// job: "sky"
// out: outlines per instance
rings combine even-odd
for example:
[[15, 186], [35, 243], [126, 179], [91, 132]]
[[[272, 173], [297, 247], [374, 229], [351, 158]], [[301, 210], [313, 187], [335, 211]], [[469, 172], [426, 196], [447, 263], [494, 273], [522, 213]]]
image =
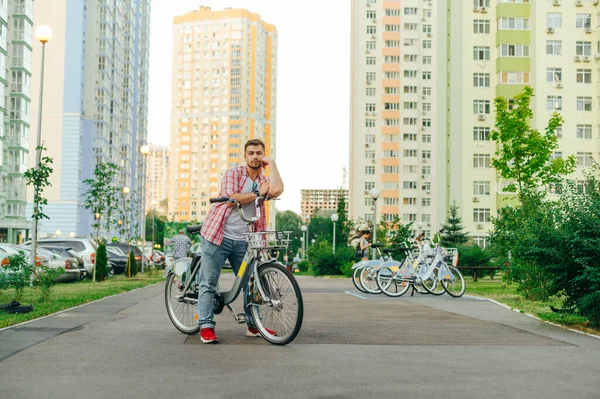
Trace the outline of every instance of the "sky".
[[152, 0], [151, 7], [149, 110], [149, 142], [153, 144], [170, 144], [171, 83], [172, 79], [172, 18], [207, 5], [217, 11], [229, 7], [246, 9], [259, 14], [264, 21], [276, 25], [278, 32], [277, 110], [277, 133], [276, 162], [286, 189], [277, 204], [278, 209], [300, 212], [300, 189], [334, 189], [340, 187], [343, 181], [343, 168], [348, 169], [349, 139], [350, 81], [350, 3], [346, 0], [304, 0], [298, 3], [285, 0]]

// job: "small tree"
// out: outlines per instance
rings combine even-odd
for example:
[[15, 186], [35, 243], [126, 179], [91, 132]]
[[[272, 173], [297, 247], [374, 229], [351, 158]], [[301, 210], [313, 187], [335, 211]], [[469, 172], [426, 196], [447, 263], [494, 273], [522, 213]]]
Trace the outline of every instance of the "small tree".
[[133, 251], [129, 251], [129, 255], [127, 267], [127, 273], [128, 277], [131, 277], [136, 275], [138, 271], [138, 266], [137, 262], [135, 258], [135, 255]]
[[[102, 225], [102, 221], [105, 220], [105, 225], [108, 231], [116, 222], [115, 218], [118, 201], [117, 194], [119, 190], [115, 183], [119, 169], [114, 163], [99, 163], [94, 170], [94, 178], [84, 180], [84, 183], [89, 187], [85, 194], [84, 206], [95, 216], [95, 223], [92, 225], [96, 231], [96, 241], [99, 242], [99, 232]], [[94, 284], [96, 280], [96, 264], [95, 262], [92, 275]]]
[[463, 232], [464, 228], [462, 225], [462, 219], [459, 215], [459, 208], [454, 201], [450, 208], [446, 221], [442, 226], [444, 231], [442, 235], [441, 242], [442, 246], [451, 247], [456, 247], [465, 243], [468, 241], [467, 233]]
[[101, 241], [97, 248], [96, 259], [95, 261], [96, 265], [96, 276], [98, 281], [103, 281], [108, 275], [109, 270], [108, 267], [108, 260], [106, 246], [104, 241]]
[[546, 185], [558, 182], [562, 176], [571, 173], [574, 169], [576, 164], [574, 156], [550, 160], [554, 150], [558, 147], [556, 131], [563, 123], [563, 117], [554, 111], [543, 134], [530, 127], [530, 121], [533, 117], [533, 112], [530, 105], [533, 89], [528, 86], [510, 102], [503, 97], [495, 98], [496, 114], [495, 128], [492, 133], [492, 139], [497, 142], [497, 148], [495, 156], [492, 160], [492, 165], [500, 174], [503, 178], [513, 182], [505, 190], [509, 192], [517, 192], [521, 203], [525, 204], [529, 192], [536, 191], [542, 185]]
[[10, 283], [15, 289], [15, 295], [14, 300], [19, 301], [22, 299], [25, 287], [29, 285], [30, 281], [30, 277], [34, 271], [34, 266], [35, 260], [28, 262], [25, 254], [21, 251], [18, 253], [8, 257], [8, 263], [4, 267], [7, 273]]
[[339, 247], [343, 246], [347, 246], [350, 239], [350, 231], [351, 225], [349, 222], [348, 215], [346, 207], [346, 202], [345, 197], [343, 194], [343, 190], [340, 190], [338, 197], [339, 199], [337, 206], [336, 212], [338, 216], [338, 220], [336, 223], [336, 245]]

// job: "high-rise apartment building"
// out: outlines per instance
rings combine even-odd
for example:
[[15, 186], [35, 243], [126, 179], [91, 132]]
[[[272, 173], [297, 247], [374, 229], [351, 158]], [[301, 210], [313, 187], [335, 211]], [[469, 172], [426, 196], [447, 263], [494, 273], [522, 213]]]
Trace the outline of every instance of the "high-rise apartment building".
[[19, 243], [26, 239], [31, 228], [30, 224], [26, 219], [26, 193], [24, 173], [27, 168], [30, 136], [30, 119], [29, 110], [31, 99], [32, 47], [33, 37], [33, 0], [0, 0], [0, 242]]
[[[410, 221], [423, 222], [426, 230], [437, 230], [445, 218], [448, 207], [454, 202], [459, 206], [464, 225], [475, 243], [483, 245], [492, 226], [490, 220], [512, 195], [503, 191], [508, 182], [501, 180], [490, 164], [497, 146], [489, 139], [495, 123], [494, 98], [500, 96], [511, 99], [526, 86], [534, 87], [532, 127], [543, 132], [552, 113], [558, 111], [566, 121], [557, 133], [560, 146], [553, 157], [577, 156], [578, 169], [572, 178], [580, 178], [584, 169], [590, 167], [593, 159], [600, 159], [600, 123], [598, 119], [599, 95], [597, 65], [600, 59], [600, 41], [598, 35], [598, 6], [594, 0], [569, 1], [485, 0], [407, 1], [355, 0], [353, 4], [353, 57], [350, 208], [351, 217], [373, 218], [368, 190], [374, 186], [383, 189], [378, 204], [378, 220], [387, 220], [395, 211], [405, 223]], [[385, 207], [398, 202], [396, 210]]]
[[[36, 23], [49, 25], [53, 30], [53, 38], [46, 45], [42, 140], [47, 150], [46, 154], [54, 159], [53, 172], [50, 178], [52, 186], [45, 188], [44, 194], [50, 203], [44, 209], [51, 219], [40, 222], [40, 235], [54, 234], [57, 229], [66, 234], [88, 235], [93, 222], [92, 215], [83, 207], [84, 193], [87, 188], [83, 180], [90, 178], [97, 163], [111, 162], [120, 167], [117, 185], [129, 187], [135, 207], [143, 212], [145, 187], [145, 162], [139, 148], [147, 142], [149, 31], [150, 0], [122, 0], [117, 2], [106, 0], [73, 1], [65, 0], [39, 0], [34, 2], [34, 19]], [[39, 94], [40, 43], [33, 43], [34, 57], [32, 98], [37, 99]], [[37, 100], [31, 110], [31, 132], [37, 129]], [[35, 140], [29, 139], [29, 153], [35, 153]], [[28, 208], [32, 209], [32, 196], [30, 192]], [[33, 165], [34, 157], [30, 157], [29, 166]]]
[[336, 211], [339, 202], [341, 198], [344, 198], [346, 205], [346, 210], [348, 207], [348, 190], [340, 189], [301, 189], [301, 219], [306, 222], [314, 215], [315, 211], [321, 210]]
[[240, 9], [227, 9], [215, 12], [206, 6], [199, 9], [174, 18], [171, 150], [170, 161], [172, 172], [169, 181], [169, 218], [182, 221], [193, 220], [203, 220], [209, 208], [208, 198], [217, 196], [220, 190], [221, 177], [228, 168], [245, 164], [243, 157], [245, 141], [257, 137], [265, 142], [267, 154], [275, 158], [276, 115], [277, 32], [275, 26], [262, 21], [259, 15]]
[[150, 145], [150, 150], [147, 156], [146, 183], [147, 191], [145, 208], [147, 213], [153, 208], [159, 213], [166, 214], [167, 210], [165, 205], [165, 201], [168, 197], [168, 184], [170, 171], [169, 168], [169, 147], [160, 145]]

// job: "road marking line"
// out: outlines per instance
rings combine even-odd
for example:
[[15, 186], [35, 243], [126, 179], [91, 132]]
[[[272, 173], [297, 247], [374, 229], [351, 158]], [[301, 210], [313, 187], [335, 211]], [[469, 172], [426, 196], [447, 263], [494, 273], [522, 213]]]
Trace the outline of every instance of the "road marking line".
[[347, 294], [363, 299], [367, 299], [367, 298], [362, 296], [348, 291], [343, 291]]

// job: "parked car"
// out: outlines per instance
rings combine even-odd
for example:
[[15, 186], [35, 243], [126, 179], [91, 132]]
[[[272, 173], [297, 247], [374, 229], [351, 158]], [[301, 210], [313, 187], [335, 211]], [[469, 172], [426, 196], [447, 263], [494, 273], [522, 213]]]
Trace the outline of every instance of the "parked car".
[[127, 265], [127, 261], [128, 257], [119, 247], [109, 246], [107, 244], [107, 253], [110, 257], [110, 264], [109, 275], [121, 274], [124, 273], [125, 269]]
[[[44, 246], [48, 245], [50, 246], [71, 248], [79, 254], [83, 258], [85, 267], [87, 274], [91, 276], [95, 261], [97, 246], [93, 239], [85, 237], [52, 237], [50, 238], [43, 238], [39, 240], [40, 246]], [[30, 242], [29, 241], [24, 244], [29, 246]]]
[[[19, 246], [14, 244], [0, 243], [0, 249], [6, 252], [10, 255], [18, 254], [19, 252], [23, 252], [28, 262], [31, 262], [31, 249], [23, 248]], [[36, 266], [41, 266], [43, 265], [48, 266], [48, 259], [42, 256], [36, 256]]]
[[87, 271], [85, 268], [85, 263], [82, 257], [75, 251], [71, 248], [65, 247], [60, 247], [48, 246], [44, 245], [43, 248], [59, 256], [70, 260], [71, 265], [71, 269], [79, 269], [80, 274], [79, 278], [81, 279], [87, 275]]
[[[69, 258], [58, 255], [51, 251], [43, 247], [37, 247], [37, 253], [38, 257], [46, 259], [48, 267], [54, 269], [64, 268], [64, 273], [55, 279], [55, 282], [76, 281], [80, 279], [81, 271], [78, 264], [74, 258]], [[21, 248], [25, 249], [31, 253], [31, 246], [21, 246]]]
[[129, 248], [127, 243], [123, 243], [119, 242], [114, 243], [110, 242], [112, 243], [107, 243], [107, 248], [118, 248], [124, 254], [128, 254], [128, 249], [132, 251], [133, 251], [136, 260], [139, 264], [142, 260], [142, 250], [136, 245], [129, 244]]

